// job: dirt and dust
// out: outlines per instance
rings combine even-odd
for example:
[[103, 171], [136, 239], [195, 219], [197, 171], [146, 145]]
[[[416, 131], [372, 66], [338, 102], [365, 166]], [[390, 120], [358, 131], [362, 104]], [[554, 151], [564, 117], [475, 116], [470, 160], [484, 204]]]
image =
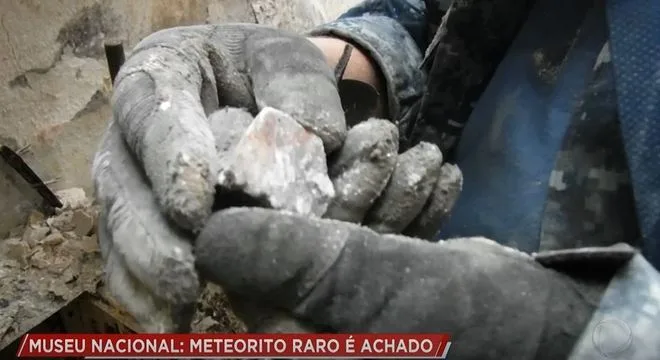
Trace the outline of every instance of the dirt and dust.
[[[56, 194], [65, 206], [50, 218], [38, 211], [32, 211], [25, 225], [13, 229], [6, 239], [0, 239], [0, 350], [86, 292], [96, 293], [102, 285], [102, 261], [96, 231], [98, 208], [82, 189], [75, 188], [61, 191]], [[210, 284], [206, 287], [199, 301], [193, 323], [193, 332], [245, 332], [244, 324], [233, 314], [226, 296], [218, 286]]]
[[0, 349], [41, 322], [86, 291], [94, 292], [101, 278], [102, 270], [97, 238], [95, 232], [96, 207], [86, 197], [82, 189], [71, 189], [58, 194], [65, 205], [57, 214], [48, 218], [36, 210], [31, 213], [26, 224], [11, 231], [8, 238], [0, 241]]
[[192, 326], [193, 333], [224, 333], [228, 332], [233, 333], [246, 332], [246, 325], [237, 317], [231, 309], [230, 303], [227, 297], [219, 286], [212, 284], [207, 284], [201, 295], [197, 305], [197, 311], [193, 319]]

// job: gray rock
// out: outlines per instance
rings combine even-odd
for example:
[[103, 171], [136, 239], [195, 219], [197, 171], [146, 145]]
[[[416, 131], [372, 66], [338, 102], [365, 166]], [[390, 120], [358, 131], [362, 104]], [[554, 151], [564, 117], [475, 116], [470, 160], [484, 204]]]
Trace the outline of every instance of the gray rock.
[[223, 163], [224, 168], [219, 171], [218, 182], [220, 203], [231, 197], [235, 201], [237, 192], [244, 199], [251, 199], [252, 203], [246, 201], [242, 204], [229, 203], [224, 206], [249, 205], [255, 202], [262, 206], [287, 210], [303, 215], [322, 216], [335, 194], [332, 183], [329, 178], [323, 144], [320, 138], [305, 129], [288, 115], [281, 111], [266, 107], [256, 117]]
[[440, 176], [430, 197], [420, 214], [415, 219], [406, 229], [403, 233], [409, 236], [425, 239], [431, 239], [441, 228], [443, 222], [449, 218], [451, 211], [461, 192], [463, 183], [463, 178], [462, 173], [457, 165], [446, 163], [441, 167]]
[[335, 187], [336, 195], [329, 207], [324, 217], [344, 221], [359, 223], [364, 219], [365, 215], [386, 186], [391, 175], [396, 165], [398, 149], [398, 130], [395, 124], [387, 120], [371, 119], [355, 126], [348, 132], [345, 142], [335, 160], [330, 167], [330, 176]]
[[382, 233], [400, 233], [409, 225], [420, 212], [426, 203], [428, 198], [433, 190], [439, 176], [442, 162], [442, 153], [436, 145], [430, 143], [422, 142], [398, 156], [396, 167], [387, 186], [366, 217], [365, 224], [373, 230]]
[[238, 143], [253, 120], [253, 116], [246, 110], [239, 108], [227, 107], [212, 113], [209, 117], [209, 122], [216, 144], [216, 149], [222, 163], [224, 159]]

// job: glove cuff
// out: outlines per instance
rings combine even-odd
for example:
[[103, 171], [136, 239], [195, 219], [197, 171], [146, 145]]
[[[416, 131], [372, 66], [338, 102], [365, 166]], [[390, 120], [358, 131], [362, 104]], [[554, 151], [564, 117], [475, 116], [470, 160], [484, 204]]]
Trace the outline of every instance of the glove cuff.
[[364, 51], [377, 63], [384, 77], [386, 84], [389, 116], [393, 122], [398, 122], [421, 96], [425, 82], [425, 75], [419, 68], [422, 61], [422, 55], [416, 44], [404, 27], [389, 17], [368, 15], [352, 18], [343, 18], [320, 26], [308, 32], [307, 36], [326, 36], [339, 38], [350, 43]]

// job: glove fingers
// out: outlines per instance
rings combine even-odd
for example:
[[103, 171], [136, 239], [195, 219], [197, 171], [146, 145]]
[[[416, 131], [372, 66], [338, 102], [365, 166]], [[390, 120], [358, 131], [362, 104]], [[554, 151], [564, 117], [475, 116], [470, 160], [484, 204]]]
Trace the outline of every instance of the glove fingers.
[[[181, 332], [186, 332], [190, 330], [190, 325], [194, 311], [194, 303], [179, 307], [174, 308], [164, 301], [153, 296], [149, 290], [127, 271], [127, 267], [121, 256], [111, 249], [105, 257], [105, 283], [108, 289], [115, 299], [133, 316], [140, 326], [142, 331], [150, 333]], [[179, 311], [172, 311], [175, 308]]]
[[321, 138], [327, 153], [332, 152], [340, 147], [346, 135], [346, 121], [334, 76], [321, 51], [313, 44], [303, 37], [295, 36], [277, 36], [270, 32], [256, 32], [246, 40], [246, 53], [251, 55], [247, 59], [248, 70], [252, 82], [254, 97], [259, 108], [272, 107], [289, 114], [303, 126]]
[[386, 120], [371, 119], [356, 125], [350, 129], [340, 150], [334, 159], [329, 169], [329, 174], [334, 186], [336, 195], [323, 217], [327, 218], [356, 223], [361, 223], [370, 208], [386, 186], [395, 166], [398, 152], [398, 130], [396, 125]]
[[442, 162], [442, 154], [437, 146], [426, 142], [422, 142], [398, 156], [396, 167], [383, 193], [369, 211], [366, 217], [364, 224], [379, 233], [400, 233], [411, 223], [424, 207], [438, 179]]
[[456, 165], [446, 163], [441, 166], [439, 178], [431, 194], [429, 199], [420, 213], [410, 225], [406, 229], [403, 233], [407, 236], [430, 240], [436, 235], [442, 224], [450, 215], [451, 211], [459, 196], [462, 189], [463, 180], [462, 173]]
[[102, 248], [106, 254], [111, 249], [120, 259], [119, 265], [126, 266], [125, 271], [150, 292], [170, 304], [179, 305], [194, 303], [198, 295], [199, 283], [194, 265], [191, 243], [182, 235], [175, 233], [160, 210], [155, 198], [136, 162], [123, 141], [117, 124], [113, 121], [107, 130], [94, 162], [93, 173], [97, 197], [102, 208], [103, 217], [109, 236], [103, 241]]
[[185, 229], [196, 230], [202, 227], [211, 210], [213, 201], [215, 176], [213, 167], [216, 154], [214, 141], [202, 103], [202, 96], [210, 109], [218, 101], [209, 97], [209, 77], [201, 63], [208, 62], [201, 37], [191, 30], [188, 38], [182, 37], [188, 30], [179, 30], [178, 37], [172, 37], [173, 30], [153, 34], [143, 42], [126, 62], [117, 76], [113, 98], [114, 119], [118, 124], [127, 143], [143, 167], [163, 210], [175, 223]]

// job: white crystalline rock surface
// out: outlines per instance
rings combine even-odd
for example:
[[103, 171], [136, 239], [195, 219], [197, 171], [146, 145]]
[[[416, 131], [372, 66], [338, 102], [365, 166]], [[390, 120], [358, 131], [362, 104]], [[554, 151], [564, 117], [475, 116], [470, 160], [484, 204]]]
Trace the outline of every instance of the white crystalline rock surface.
[[321, 139], [305, 129], [288, 115], [274, 108], [264, 108], [256, 117], [236, 145], [225, 158], [218, 179], [219, 186], [224, 190], [241, 192], [273, 208], [291, 211], [302, 215], [323, 216], [335, 193], [332, 183], [329, 179], [325, 153]]

